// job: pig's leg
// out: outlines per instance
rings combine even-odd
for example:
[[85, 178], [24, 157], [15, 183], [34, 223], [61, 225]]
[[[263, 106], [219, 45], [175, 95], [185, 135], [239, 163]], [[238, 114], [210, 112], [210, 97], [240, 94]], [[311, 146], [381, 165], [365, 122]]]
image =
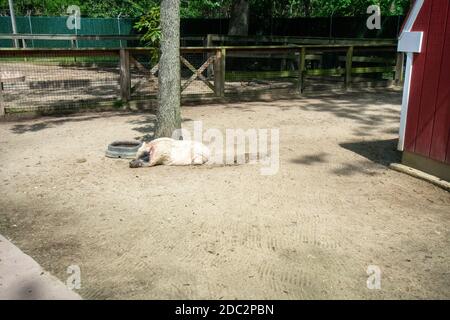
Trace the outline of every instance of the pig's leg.
[[191, 163], [195, 165], [201, 165], [205, 163], [209, 160], [210, 154], [210, 152], [208, 148], [201, 144], [195, 144], [191, 152], [192, 152], [192, 156]]
[[200, 165], [204, 163], [204, 157], [200, 154], [195, 154], [193, 158], [192, 159], [192, 164], [195, 165]]
[[151, 145], [150, 149], [149, 150], [149, 161], [147, 166], [152, 167], [150, 166], [155, 166], [159, 164], [161, 164], [161, 155], [159, 154], [158, 147], [155, 145]]

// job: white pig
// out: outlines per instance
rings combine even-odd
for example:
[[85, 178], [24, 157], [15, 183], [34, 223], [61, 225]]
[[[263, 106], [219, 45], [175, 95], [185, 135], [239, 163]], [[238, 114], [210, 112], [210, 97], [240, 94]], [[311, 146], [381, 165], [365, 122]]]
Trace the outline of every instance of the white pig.
[[169, 138], [159, 138], [142, 145], [137, 152], [135, 159], [130, 162], [130, 168], [149, 167], [159, 165], [181, 166], [184, 165], [200, 165], [208, 162], [210, 155], [210, 150], [206, 146], [199, 142], [186, 140], [177, 140]]

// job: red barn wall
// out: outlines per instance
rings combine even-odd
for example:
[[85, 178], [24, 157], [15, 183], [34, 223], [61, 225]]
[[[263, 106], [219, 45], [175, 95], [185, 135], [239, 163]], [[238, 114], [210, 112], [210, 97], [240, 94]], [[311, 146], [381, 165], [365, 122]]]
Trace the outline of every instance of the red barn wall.
[[411, 31], [424, 31], [422, 52], [414, 55], [407, 120], [405, 135], [405, 151], [415, 153], [432, 159], [450, 164], [450, 0], [425, 0], [424, 4]]

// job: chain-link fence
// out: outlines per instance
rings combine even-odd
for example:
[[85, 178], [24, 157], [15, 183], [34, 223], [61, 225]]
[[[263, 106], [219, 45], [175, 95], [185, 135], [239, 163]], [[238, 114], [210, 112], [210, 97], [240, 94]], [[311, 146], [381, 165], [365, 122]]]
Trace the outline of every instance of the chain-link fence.
[[58, 52], [46, 51], [42, 52], [32, 52], [18, 56], [16, 52], [3, 53], [0, 58], [0, 74], [2, 103], [9, 112], [20, 112], [51, 109], [68, 109], [82, 107], [84, 103], [103, 103], [113, 101], [117, 98], [117, 93], [119, 89], [119, 57], [111, 52], [102, 52], [92, 51], [88, 54], [62, 51]]
[[294, 89], [298, 86], [299, 74], [299, 62], [298, 49], [290, 49], [286, 48], [281, 50], [273, 49], [269, 49], [258, 52], [241, 50], [228, 52], [226, 62], [225, 91], [230, 94], [242, 94], [260, 92], [272, 92], [278, 89]]
[[[181, 93], [183, 99], [198, 98], [239, 98], [244, 96], [273, 94], [283, 92], [301, 93], [307, 90], [323, 90], [363, 85], [391, 84], [394, 80], [401, 81], [403, 62], [402, 56], [396, 53], [395, 46], [389, 45], [376, 46], [372, 45], [345, 46], [339, 45], [307, 45], [301, 46], [231, 47], [183, 47], [180, 52], [181, 60]], [[130, 48], [126, 49], [0, 49], [0, 105], [4, 113], [12, 113], [29, 111], [64, 110], [103, 106], [115, 107], [130, 106], [137, 101], [156, 101], [158, 93], [158, 73], [159, 66], [152, 54], [152, 49], [144, 48]]]

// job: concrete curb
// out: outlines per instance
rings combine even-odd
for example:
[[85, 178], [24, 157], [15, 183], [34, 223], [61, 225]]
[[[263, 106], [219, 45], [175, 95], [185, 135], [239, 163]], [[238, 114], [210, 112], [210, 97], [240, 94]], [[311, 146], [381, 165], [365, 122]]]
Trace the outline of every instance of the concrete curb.
[[450, 182], [448, 182], [437, 177], [426, 173], [416, 169], [397, 163], [393, 163], [389, 165], [390, 168], [396, 171], [404, 173], [416, 178], [426, 181], [435, 185], [449, 192], [450, 192]]
[[38, 263], [5, 238], [0, 235], [0, 300], [80, 300], [81, 298], [78, 294], [70, 290], [58, 279], [42, 269]]

